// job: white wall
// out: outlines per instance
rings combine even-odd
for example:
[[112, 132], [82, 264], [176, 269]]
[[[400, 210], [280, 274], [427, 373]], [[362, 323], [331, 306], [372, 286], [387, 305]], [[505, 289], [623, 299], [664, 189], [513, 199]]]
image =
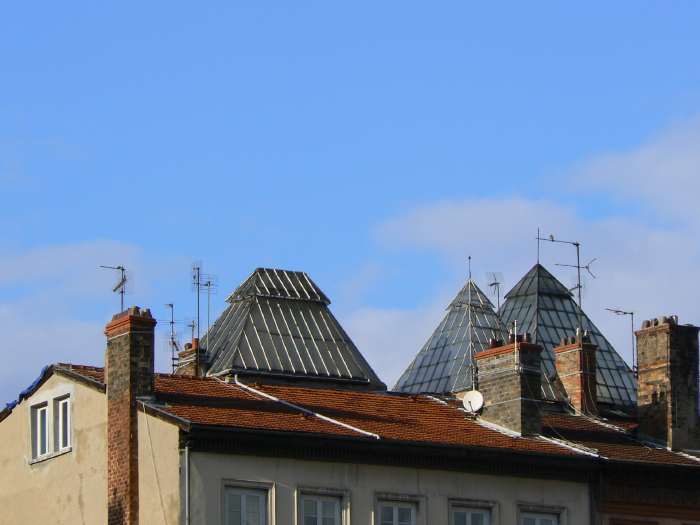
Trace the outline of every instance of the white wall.
[[580, 483], [505, 477], [410, 468], [363, 465], [203, 453], [191, 453], [190, 463], [191, 525], [217, 525], [222, 523], [221, 495], [224, 483], [237, 481], [258, 483], [270, 487], [272, 507], [270, 525], [297, 525], [295, 506], [296, 496], [301, 488], [312, 487], [344, 491], [348, 498], [350, 518], [343, 525], [373, 525], [374, 505], [378, 494], [389, 493], [416, 497], [419, 502], [418, 525], [439, 525], [448, 523], [448, 502], [451, 498], [477, 500], [494, 503], [494, 525], [511, 525], [517, 523], [517, 508], [521, 504], [546, 505], [565, 509], [562, 525], [589, 525], [589, 493], [587, 484]]

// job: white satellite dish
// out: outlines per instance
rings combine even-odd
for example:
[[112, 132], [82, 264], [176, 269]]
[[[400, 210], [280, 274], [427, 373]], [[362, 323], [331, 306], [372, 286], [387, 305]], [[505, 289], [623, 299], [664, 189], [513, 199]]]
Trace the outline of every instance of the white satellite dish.
[[483, 407], [484, 401], [483, 395], [477, 390], [472, 390], [465, 393], [462, 400], [463, 406], [469, 413], [476, 413]]

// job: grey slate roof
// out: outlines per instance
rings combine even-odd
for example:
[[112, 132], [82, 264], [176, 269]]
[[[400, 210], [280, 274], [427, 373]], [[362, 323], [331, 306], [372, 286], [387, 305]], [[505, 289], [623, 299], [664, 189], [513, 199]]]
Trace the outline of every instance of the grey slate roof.
[[394, 390], [411, 393], [424, 392], [443, 394], [469, 388], [472, 384], [472, 355], [488, 347], [490, 339], [504, 339], [504, 332], [492, 304], [471, 278], [460, 291], [451, 303], [443, 320], [396, 383]]
[[543, 392], [546, 399], [556, 400], [562, 398], [562, 391], [555, 373], [555, 359], [553, 350], [560, 342], [562, 338], [574, 336], [578, 324], [578, 316], [581, 311], [583, 329], [589, 332], [592, 342], [598, 346], [597, 359], [597, 393], [599, 401], [623, 408], [636, 403], [635, 379], [632, 371], [586, 314], [580, 310], [568, 289], [541, 265], [537, 263], [505, 296], [506, 300], [501, 308], [500, 315], [505, 326], [510, 327], [514, 320], [518, 320], [518, 333], [528, 332], [533, 336], [533, 341], [543, 346], [542, 360], [543, 374]]
[[227, 298], [228, 306], [201, 340], [209, 375], [229, 370], [233, 372], [271, 374], [289, 378], [339, 380], [378, 389], [387, 388], [382, 383], [328, 308], [330, 301], [306, 273], [275, 269], [258, 268]]

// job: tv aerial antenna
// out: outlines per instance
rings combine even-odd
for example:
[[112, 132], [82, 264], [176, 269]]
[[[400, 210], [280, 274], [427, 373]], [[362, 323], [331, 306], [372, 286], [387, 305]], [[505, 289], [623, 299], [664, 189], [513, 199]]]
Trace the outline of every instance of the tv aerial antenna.
[[174, 303], [169, 303], [165, 305], [170, 311], [170, 319], [168, 323], [170, 331], [168, 344], [169, 344], [171, 351], [171, 364], [173, 373], [175, 372], [178, 360], [178, 356], [180, 351], [181, 351], [179, 343], [177, 339], [177, 334], [175, 326], [177, 322], [174, 317]]
[[500, 272], [487, 272], [487, 284], [491, 290], [492, 295], [496, 297], [497, 301], [497, 312], [501, 311], [500, 310], [500, 305], [501, 285], [503, 281], [503, 274]]
[[638, 371], [636, 353], [636, 344], [634, 330], [634, 315], [635, 315], [633, 311], [626, 311], [621, 309], [609, 308], [607, 307], [604, 309], [619, 316], [629, 316], [631, 321], [631, 332], [632, 364], [633, 372], [636, 378]]
[[574, 289], [577, 290], [578, 302], [579, 309], [578, 314], [578, 328], [581, 333], [583, 332], [583, 322], [581, 272], [581, 270], [585, 270], [589, 275], [595, 279], [596, 277], [592, 272], [590, 268], [591, 266], [597, 259], [594, 258], [585, 265], [581, 265], [580, 259], [581, 243], [578, 241], [571, 241], [556, 239], [552, 233], [546, 238], [541, 237], [538, 230], [538, 263], [539, 261], [539, 241], [545, 241], [555, 243], [572, 245], [576, 250], [576, 264], [556, 264], [557, 266], [573, 268], [577, 269], [577, 283], [571, 291]]
[[206, 290], [207, 300], [207, 329], [205, 339], [205, 348], [208, 348], [209, 336], [211, 325], [211, 296], [216, 294], [218, 290], [218, 285], [217, 278], [211, 275], [205, 274], [202, 281], [201, 286]]
[[124, 298], [126, 285], [127, 281], [127, 277], [126, 268], [122, 265], [116, 266], [100, 265], [100, 268], [114, 270], [119, 272], [119, 279], [116, 285], [113, 287], [112, 292], [119, 293], [120, 297], [120, 312], [124, 312]]

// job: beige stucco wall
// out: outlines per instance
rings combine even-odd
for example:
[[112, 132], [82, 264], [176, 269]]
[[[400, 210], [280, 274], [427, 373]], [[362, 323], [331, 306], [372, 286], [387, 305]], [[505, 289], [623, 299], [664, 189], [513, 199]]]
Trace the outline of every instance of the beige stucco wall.
[[[10, 416], [0, 423], [0, 521], [0, 525], [32, 524], [39, 523], [57, 525], [93, 525], [106, 523], [107, 512], [106, 507], [106, 396], [94, 389], [56, 374], [50, 378], [29, 398], [16, 407]], [[179, 521], [179, 470], [178, 427], [159, 419], [139, 412], [139, 463], [140, 523], [151, 525], [177, 525]], [[67, 394], [71, 396], [72, 447], [70, 451], [35, 463], [31, 463], [30, 422], [30, 407], [46, 401], [51, 405], [52, 400]]]
[[270, 525], [296, 525], [296, 497], [301, 489], [310, 487], [343, 491], [348, 503], [345, 525], [374, 525], [374, 509], [376, 498], [382, 494], [406, 495], [417, 498], [419, 507], [417, 525], [448, 525], [448, 504], [451, 499], [476, 500], [495, 503], [493, 525], [511, 525], [516, 523], [519, 504], [547, 505], [566, 509], [563, 525], [589, 525], [589, 492], [586, 483], [566, 482], [438, 471], [423, 469], [303, 461], [246, 456], [193, 453], [190, 460], [191, 525], [217, 525], [222, 523], [221, 493], [225, 483], [257, 483], [270, 488], [271, 519]]
[[178, 427], [170, 423], [143, 413], [139, 413], [139, 498], [140, 502], [139, 515], [139, 523], [146, 525], [179, 525], [179, 504], [180, 489], [179, 472], [180, 465], [179, 452], [179, 434]]
[[[0, 423], [0, 516], [0, 523], [9, 525], [42, 523], [59, 525], [96, 524], [105, 523], [106, 517], [106, 408], [104, 395], [100, 392], [54, 374], [33, 396], [17, 406], [9, 417]], [[72, 451], [31, 465], [30, 422], [30, 407], [40, 402], [52, 400], [66, 394], [71, 394], [72, 433]]]

